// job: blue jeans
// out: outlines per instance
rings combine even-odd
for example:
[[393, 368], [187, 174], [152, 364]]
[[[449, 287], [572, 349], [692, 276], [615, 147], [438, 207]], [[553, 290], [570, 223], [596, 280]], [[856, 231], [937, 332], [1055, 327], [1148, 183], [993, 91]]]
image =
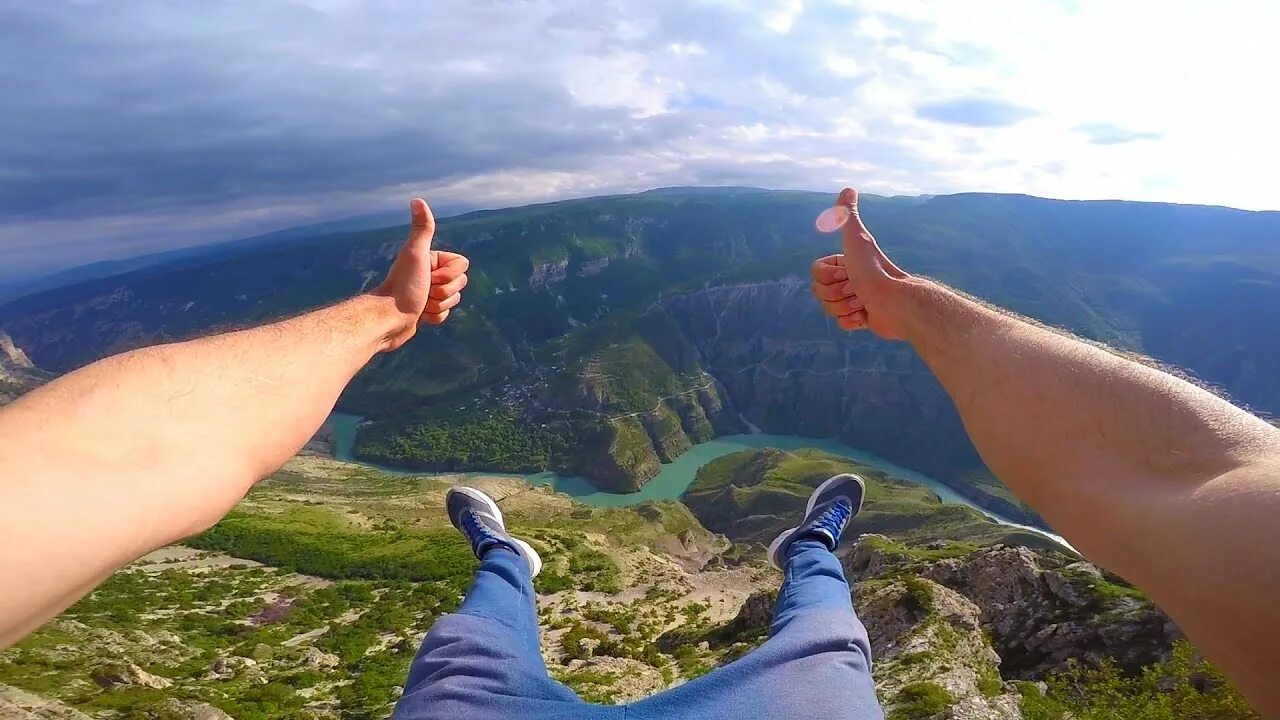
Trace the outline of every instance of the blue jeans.
[[540, 653], [534, 590], [524, 560], [501, 547], [486, 552], [469, 593], [457, 613], [441, 617], [427, 633], [394, 713], [395, 720], [573, 720], [584, 719], [683, 720], [761, 720], [791, 717], [818, 720], [878, 720], [884, 716], [877, 702], [870, 671], [870, 649], [866, 631], [853, 612], [849, 588], [837, 558], [820, 542], [800, 539], [791, 546], [768, 640], [753, 652], [692, 681], [628, 705], [609, 706], [584, 703], [571, 689], [549, 677]]

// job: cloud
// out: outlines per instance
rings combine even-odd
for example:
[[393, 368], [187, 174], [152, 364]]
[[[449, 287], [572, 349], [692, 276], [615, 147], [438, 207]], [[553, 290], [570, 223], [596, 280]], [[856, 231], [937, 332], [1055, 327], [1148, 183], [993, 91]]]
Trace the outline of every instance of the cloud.
[[971, 97], [924, 103], [915, 108], [919, 117], [944, 123], [974, 127], [1002, 127], [1013, 125], [1035, 115], [1034, 111], [1011, 102], [994, 99]]
[[1121, 144], [1141, 140], [1157, 140], [1161, 138], [1161, 133], [1134, 131], [1109, 123], [1087, 123], [1076, 126], [1076, 130], [1085, 134], [1092, 143], [1099, 145], [1108, 145]]
[[[1275, 207], [1262, 148], [1280, 121], [1275, 108], [1238, 70], [1268, 55], [1279, 10], [1225, 0], [1223, 6], [1178, 8], [1154, 19], [1128, 4], [1097, 0], [1042, 5], [1010, 0], [949, 4], [920, 0], [432, 0], [261, 0], [251, 3], [174, 3], [163, 0], [48, 0], [0, 5], [0, 277], [43, 272], [93, 260], [246, 236], [293, 224], [402, 207], [408, 194], [424, 193], [445, 209], [461, 210], [677, 184], [738, 184], [830, 190], [848, 182], [883, 193], [937, 193], [968, 190], [1024, 192], [1060, 197], [1122, 197]], [[1090, 37], [1089, 52], [1079, 53], [1078, 37]]]

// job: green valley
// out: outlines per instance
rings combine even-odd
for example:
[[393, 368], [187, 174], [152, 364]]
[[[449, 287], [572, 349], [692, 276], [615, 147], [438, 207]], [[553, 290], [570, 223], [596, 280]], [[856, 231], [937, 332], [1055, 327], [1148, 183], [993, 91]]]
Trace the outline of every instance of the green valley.
[[[1106, 706], [1159, 709], [1121, 717], [1254, 719], [1232, 688], [1179, 639], [1175, 628], [1132, 587], [1036, 536], [1011, 531], [965, 509], [942, 505], [926, 489], [816, 450], [761, 449], [730, 455], [708, 465], [683, 502], [652, 502], [625, 508], [592, 507], [512, 478], [468, 479], [497, 498], [513, 531], [533, 543], [547, 563], [536, 582], [544, 657], [552, 674], [592, 702], [611, 703], [641, 698], [742, 656], [766, 638], [780, 575], [766, 562], [758, 540], [796, 517], [809, 488], [832, 472], [855, 470], [868, 476], [868, 498], [851, 535], [862, 534], [843, 558], [860, 615], [871, 632], [877, 685], [890, 718], [937, 716], [1041, 720], [1102, 716]], [[184, 545], [160, 550], [129, 566], [49, 624], [0, 656], [0, 710], [8, 717], [120, 720], [388, 718], [420, 639], [438, 616], [456, 609], [476, 562], [441, 510], [450, 477], [394, 475], [317, 456], [300, 456], [251, 492], [229, 517]], [[740, 523], [719, 509], [722, 503], [755, 520]]]
[[[811, 220], [831, 199], [823, 194], [743, 188], [671, 189], [477, 213], [441, 220], [436, 245], [466, 253], [473, 263], [465, 301], [444, 328], [430, 330], [398, 354], [376, 358], [346, 390], [339, 409], [367, 418], [355, 452], [364, 460], [416, 470], [551, 471], [586, 476], [604, 490], [622, 492], [641, 487], [667, 462], [706, 438], [756, 428], [766, 433], [834, 439], [938, 478], [980, 505], [1027, 524], [1040, 522], [990, 475], [966, 437], [949, 399], [909, 347], [837, 332], [809, 298], [806, 275], [812, 259], [835, 250], [830, 237], [814, 234]], [[1279, 215], [1218, 208], [1119, 202], [1066, 202], [1011, 195], [964, 194], [921, 198], [863, 198], [863, 215], [900, 264], [1013, 310], [1117, 348], [1177, 366], [1262, 411], [1280, 412], [1276, 336], [1264, 330], [1280, 322]], [[39, 367], [59, 373], [119, 350], [280, 317], [359, 292], [384, 271], [405, 230], [391, 229], [288, 234], [42, 292], [0, 306], [0, 325]], [[290, 284], [280, 287], [281, 268], [288, 268]]]

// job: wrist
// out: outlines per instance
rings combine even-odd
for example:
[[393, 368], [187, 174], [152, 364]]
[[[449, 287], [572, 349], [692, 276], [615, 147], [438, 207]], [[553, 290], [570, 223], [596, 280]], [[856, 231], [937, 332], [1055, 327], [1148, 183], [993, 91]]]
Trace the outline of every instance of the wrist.
[[347, 302], [358, 321], [362, 336], [372, 344], [374, 354], [385, 352], [398, 348], [410, 339], [416, 329], [416, 317], [412, 317], [398, 308], [395, 298], [374, 293], [366, 293], [355, 297]]
[[913, 345], [918, 349], [922, 343], [927, 343], [934, 333], [934, 321], [940, 313], [939, 308], [945, 301], [945, 296], [949, 294], [943, 286], [926, 278], [912, 276], [894, 280], [885, 287], [885, 304], [889, 311], [893, 325], [898, 331], [899, 338]]

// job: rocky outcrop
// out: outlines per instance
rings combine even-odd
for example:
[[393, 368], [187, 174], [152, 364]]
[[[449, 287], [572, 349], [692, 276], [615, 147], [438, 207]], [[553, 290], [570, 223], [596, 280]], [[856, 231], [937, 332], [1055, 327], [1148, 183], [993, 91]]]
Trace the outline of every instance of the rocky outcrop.
[[937, 710], [953, 720], [1020, 720], [1019, 693], [1002, 681], [999, 670], [1001, 659], [984, 637], [981, 610], [964, 596], [930, 581], [913, 577], [902, 580], [867, 583], [855, 594], [857, 611], [869, 633], [877, 691], [888, 715], [918, 707], [922, 695], [933, 699]]
[[0, 685], [0, 716], [6, 720], [92, 720], [89, 716], [50, 698], [32, 693], [7, 685]]
[[609, 421], [602, 437], [585, 451], [579, 467], [582, 474], [592, 480], [593, 485], [606, 492], [621, 493], [635, 492], [659, 472], [660, 461], [649, 435], [639, 420], [632, 416]]
[[324, 652], [314, 647], [308, 647], [303, 656], [300, 665], [302, 667], [312, 669], [329, 669], [338, 667], [341, 663], [340, 658], [336, 655]]
[[0, 405], [6, 405], [20, 395], [42, 384], [49, 379], [48, 375], [36, 368], [24, 351], [4, 332], [0, 332]]
[[147, 672], [135, 664], [126, 662], [102, 664], [91, 671], [91, 677], [100, 686], [104, 688], [131, 687], [139, 687], [155, 689], [164, 689], [169, 687], [173, 684], [172, 680]]
[[659, 404], [656, 411], [640, 416], [641, 421], [661, 462], [671, 462], [692, 447], [692, 442], [684, 430], [681, 420], [664, 402]]
[[1107, 657], [1129, 671], [1165, 658], [1173, 642], [1182, 636], [1170, 619], [1117, 577], [1111, 578], [1091, 564], [1037, 553], [1027, 548], [1005, 546], [985, 548], [965, 556], [921, 562], [882, 549], [893, 546], [893, 542], [878, 536], [864, 536], [846, 562], [851, 579], [871, 580], [906, 566], [918, 575], [960, 593], [980, 608], [982, 625], [990, 634], [1006, 677], [1031, 680], [1065, 668], [1071, 660], [1095, 665]]
[[558, 260], [535, 264], [528, 279], [529, 288], [536, 289], [552, 284], [561, 282], [566, 278], [569, 262], [567, 258]]

